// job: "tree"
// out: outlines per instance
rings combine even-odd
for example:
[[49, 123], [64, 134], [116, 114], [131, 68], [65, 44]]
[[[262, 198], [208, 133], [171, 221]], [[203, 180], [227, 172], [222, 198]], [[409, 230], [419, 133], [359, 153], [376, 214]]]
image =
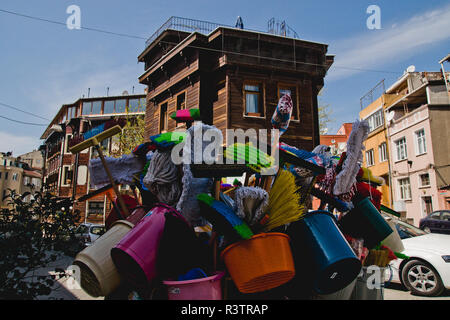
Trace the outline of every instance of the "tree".
[[[27, 192], [21, 195], [9, 189], [9, 194], [2, 200], [8, 200], [8, 208], [2, 209], [0, 213], [0, 299], [34, 299], [41, 295], [49, 295], [57, 277], [56, 275], [48, 275], [36, 274], [39, 268], [45, 267], [69, 252], [75, 253], [82, 250], [80, 240], [76, 238], [74, 232], [76, 223], [80, 218], [79, 211], [71, 212], [72, 203], [70, 199], [60, 199], [48, 193], [44, 194], [37, 192], [32, 195], [29, 203], [23, 200], [31, 194]], [[66, 277], [70, 275], [63, 270], [56, 270], [60, 277]]]
[[129, 115], [127, 112], [126, 120], [126, 124], [121, 133], [116, 136], [112, 138], [112, 146], [110, 154], [113, 157], [120, 157], [125, 154], [131, 154], [135, 147], [141, 144], [145, 141], [145, 120], [144, 115]]
[[[323, 102], [319, 100], [318, 112], [319, 124], [319, 131], [321, 135], [326, 134], [329, 130], [328, 125], [334, 122], [334, 119], [330, 118], [332, 117], [332, 111], [329, 104], [323, 104]], [[323, 94], [323, 90], [321, 90], [318, 95], [320, 98]]]

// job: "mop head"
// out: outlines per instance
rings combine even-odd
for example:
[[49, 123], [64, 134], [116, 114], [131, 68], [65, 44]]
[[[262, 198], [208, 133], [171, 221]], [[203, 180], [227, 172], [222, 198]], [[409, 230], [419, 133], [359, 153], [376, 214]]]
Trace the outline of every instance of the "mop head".
[[271, 167], [275, 161], [273, 157], [249, 144], [236, 143], [229, 146], [225, 149], [224, 154], [225, 158], [230, 159], [238, 163], [245, 163], [249, 167], [256, 172], [260, 173], [263, 169], [267, 169]]
[[162, 133], [157, 135], [151, 136], [150, 139], [151, 144], [155, 146], [158, 150], [164, 150], [169, 149], [178, 144], [184, 141], [186, 137], [186, 133], [182, 132], [165, 132], [167, 133]]
[[342, 169], [336, 176], [336, 180], [333, 189], [333, 195], [341, 195], [349, 192], [356, 182], [356, 177], [360, 169], [363, 158], [362, 151], [365, 149], [363, 144], [368, 135], [369, 129], [369, 125], [366, 120], [360, 121], [358, 120], [352, 124], [352, 129], [347, 144], [347, 148], [346, 157], [342, 165]]
[[[145, 165], [145, 161], [143, 161], [139, 158], [131, 154], [127, 155], [124, 155], [120, 158], [104, 157], [114, 181], [120, 184], [132, 185], [134, 181], [134, 175], [139, 175], [142, 171]], [[110, 183], [109, 178], [104, 168], [100, 158], [95, 158], [90, 160], [89, 165], [90, 181], [91, 185], [97, 188], [102, 187]]]
[[195, 121], [201, 120], [200, 115], [200, 111], [199, 109], [191, 108], [193, 109], [188, 109], [178, 110], [174, 112], [170, 115], [170, 117], [178, 122], [182, 122]]
[[264, 189], [256, 187], [239, 187], [235, 192], [235, 210], [238, 216], [246, 222], [251, 226], [256, 225], [264, 216], [266, 212], [268, 205], [269, 201], [269, 197], [268, 193]]
[[70, 139], [68, 144], [70, 148], [99, 134], [106, 130], [115, 126], [118, 125], [122, 128], [126, 126], [126, 120], [122, 118], [118, 118], [120, 119], [114, 119], [103, 123], [91, 129], [86, 132], [74, 137]]
[[269, 218], [267, 222], [264, 226], [264, 231], [269, 231], [280, 226], [299, 220], [304, 214], [306, 210], [305, 206], [300, 204], [301, 197], [299, 193], [297, 192], [298, 188], [295, 183], [295, 176], [286, 170], [280, 170], [269, 193], [269, 204], [268, 206]]
[[250, 239], [253, 235], [253, 233], [246, 223], [239, 218], [230, 207], [221, 202], [216, 200], [207, 194], [203, 193], [196, 196], [202, 208], [202, 213], [208, 221], [209, 221], [216, 227], [218, 231], [222, 232], [225, 236], [229, 236], [234, 237], [233, 233], [237, 233], [241, 239]]

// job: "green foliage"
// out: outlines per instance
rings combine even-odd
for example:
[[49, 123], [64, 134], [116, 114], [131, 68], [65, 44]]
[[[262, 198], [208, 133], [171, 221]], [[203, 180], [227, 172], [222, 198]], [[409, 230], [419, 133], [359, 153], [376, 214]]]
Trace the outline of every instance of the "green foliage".
[[[37, 192], [32, 195], [28, 192], [21, 195], [9, 190], [10, 194], [3, 199], [8, 201], [8, 207], [0, 212], [0, 299], [34, 299], [40, 295], [49, 295], [56, 279], [57, 275], [42, 274], [42, 269], [58, 259], [72, 248], [77, 252], [82, 249], [80, 240], [76, 238], [74, 233], [76, 224], [80, 218], [79, 212], [71, 212], [71, 199], [59, 199], [48, 193], [44, 194]], [[64, 270], [59, 270], [59, 276], [67, 276]], [[29, 201], [24, 201], [27, 196], [31, 196]]]
[[[126, 125], [121, 132], [117, 136], [113, 137], [113, 143], [119, 147], [111, 150], [110, 155], [113, 157], [120, 157], [125, 154], [131, 154], [135, 147], [141, 144], [145, 141], [145, 120], [144, 115], [131, 115], [127, 114], [126, 121]], [[130, 112], [134, 112], [131, 109]]]

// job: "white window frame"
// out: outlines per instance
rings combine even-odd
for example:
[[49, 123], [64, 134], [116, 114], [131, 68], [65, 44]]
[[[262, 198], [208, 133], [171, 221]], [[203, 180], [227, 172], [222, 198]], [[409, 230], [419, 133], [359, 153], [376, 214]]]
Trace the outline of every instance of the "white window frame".
[[367, 117], [364, 119], [368, 121], [369, 127], [369, 132], [371, 132], [383, 126], [384, 124], [384, 116], [382, 108], [380, 108], [376, 110], [371, 114]]
[[[68, 168], [69, 172], [71, 167], [70, 165], [63, 165], [62, 168], [61, 185], [61, 186], [65, 187], [70, 186], [70, 184], [66, 184], [64, 183], [65, 181], [65, 168]], [[72, 178], [73, 180], [73, 177]]]
[[[396, 161], [401, 161], [406, 160], [408, 156], [407, 153], [407, 146], [406, 137], [404, 136], [394, 141], [394, 143], [396, 147]], [[404, 140], [404, 151], [405, 155], [404, 158], [399, 158], [399, 142], [402, 140]]]
[[[375, 164], [374, 149], [371, 149], [366, 151], [366, 163], [367, 167], [374, 166]], [[371, 160], [369, 163], [369, 159]], [[370, 154], [370, 158], [369, 156]]]
[[[415, 131], [414, 134], [415, 148], [415, 152], [416, 156], [422, 155], [427, 153], [426, 136], [424, 127], [420, 129]], [[421, 139], [423, 142], [423, 152], [420, 152], [419, 147], [419, 139]], [[419, 132], [423, 132], [423, 135], [420, 137], [418, 135]]]
[[64, 151], [63, 149], [65, 155], [66, 154], [71, 154], [71, 153], [68, 148], [69, 148], [68, 143], [69, 139], [72, 138], [72, 134], [66, 134], [65, 136]]
[[[388, 143], [384, 142], [380, 144], [378, 148], [379, 154], [379, 161], [380, 163], [385, 162], [388, 160], [387, 149], [387, 144]], [[384, 155], [384, 157], [381, 156]], [[384, 149], [383, 147], [384, 145]]]
[[[402, 200], [411, 200], [412, 198], [411, 189], [411, 185], [409, 177], [404, 177], [406, 178], [401, 178], [397, 179], [398, 187], [398, 191], [399, 199]], [[406, 188], [404, 187], [408, 187], [409, 198], [403, 197], [402, 194], [402, 188]], [[408, 182], [408, 184], [404, 185], [400, 182], [405, 180], [409, 181]], [[406, 194], [404, 191], [403, 193], [406, 195]]]

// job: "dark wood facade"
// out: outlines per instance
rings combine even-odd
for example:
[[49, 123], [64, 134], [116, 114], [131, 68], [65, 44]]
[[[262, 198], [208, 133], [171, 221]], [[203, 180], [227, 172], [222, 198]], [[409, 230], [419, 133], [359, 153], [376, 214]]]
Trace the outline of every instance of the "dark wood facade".
[[[177, 109], [177, 100], [184, 95], [185, 101], [183, 108], [199, 108], [203, 122], [214, 125], [225, 134], [225, 129], [271, 129], [271, 119], [278, 102], [281, 90], [290, 90], [294, 104], [294, 109], [289, 128], [282, 137], [281, 141], [305, 149], [310, 150], [319, 143], [318, 111], [317, 94], [323, 86], [325, 74], [333, 62], [333, 57], [326, 55], [327, 45], [269, 34], [224, 27], [219, 27], [207, 35], [171, 30], [165, 30], [139, 55], [138, 60], [145, 63], [145, 71], [139, 78], [139, 82], [148, 86], [146, 120], [146, 136], [157, 134], [164, 130], [171, 131], [177, 128], [177, 123], [167, 116]], [[249, 112], [247, 107], [248, 89], [257, 90], [257, 112]]]

